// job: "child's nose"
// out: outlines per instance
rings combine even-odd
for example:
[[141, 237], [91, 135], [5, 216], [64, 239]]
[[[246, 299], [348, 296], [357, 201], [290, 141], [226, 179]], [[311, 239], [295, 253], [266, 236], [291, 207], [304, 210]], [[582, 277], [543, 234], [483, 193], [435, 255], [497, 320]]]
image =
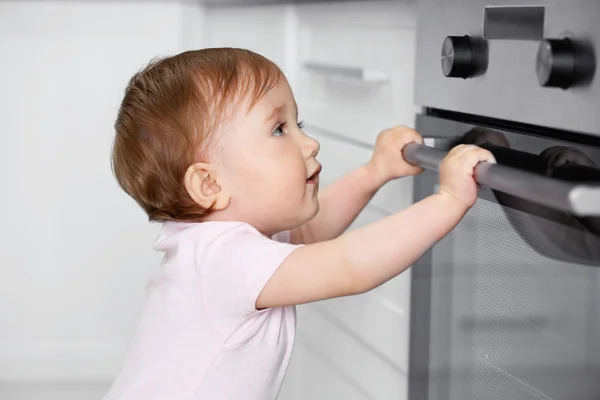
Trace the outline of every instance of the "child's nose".
[[304, 156], [307, 158], [316, 157], [320, 150], [320, 143], [315, 139], [306, 135], [305, 139], [305, 143], [303, 147], [304, 152]]

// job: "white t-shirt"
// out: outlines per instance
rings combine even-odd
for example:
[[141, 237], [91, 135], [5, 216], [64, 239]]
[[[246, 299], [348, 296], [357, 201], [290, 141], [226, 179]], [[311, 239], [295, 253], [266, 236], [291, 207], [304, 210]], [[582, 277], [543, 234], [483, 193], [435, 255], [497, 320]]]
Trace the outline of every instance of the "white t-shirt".
[[167, 222], [163, 226], [154, 248], [165, 253], [161, 269], [148, 282], [142, 314], [123, 366], [105, 400], [231, 400], [265, 400], [277, 398], [289, 363], [295, 337], [296, 311], [294, 307], [271, 308], [259, 311], [255, 310], [255, 302], [262, 289], [281, 263], [298, 245], [289, 244], [289, 232], [283, 232], [274, 236], [272, 240], [262, 235], [249, 224], [241, 222], [216, 222], [194, 223]]

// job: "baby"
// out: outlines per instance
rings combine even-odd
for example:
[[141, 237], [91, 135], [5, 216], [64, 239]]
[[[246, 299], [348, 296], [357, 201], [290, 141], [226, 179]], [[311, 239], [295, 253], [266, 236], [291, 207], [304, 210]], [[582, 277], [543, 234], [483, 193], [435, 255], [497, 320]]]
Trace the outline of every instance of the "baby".
[[371, 160], [319, 193], [319, 143], [303, 133], [294, 96], [284, 75], [274, 63], [252, 51], [230, 48], [216, 48], [185, 52], [153, 63], [130, 79], [115, 124], [116, 134], [113, 151], [113, 170], [120, 185], [147, 213], [150, 220], [164, 223], [153, 248], [164, 253], [163, 265], [149, 281], [141, 317], [122, 369], [105, 399], [154, 400], [220, 399], [253, 400], [276, 399], [292, 354], [296, 322], [295, 305], [367, 292], [401, 273], [456, 225], [476, 200], [478, 188], [472, 176], [478, 162], [494, 160], [490, 152], [475, 146], [456, 146], [441, 164], [439, 192], [402, 211], [361, 228], [343, 233], [382, 185], [396, 178], [420, 173], [421, 169], [404, 161], [401, 149], [410, 142], [423, 142], [419, 133], [402, 125], [379, 133]]

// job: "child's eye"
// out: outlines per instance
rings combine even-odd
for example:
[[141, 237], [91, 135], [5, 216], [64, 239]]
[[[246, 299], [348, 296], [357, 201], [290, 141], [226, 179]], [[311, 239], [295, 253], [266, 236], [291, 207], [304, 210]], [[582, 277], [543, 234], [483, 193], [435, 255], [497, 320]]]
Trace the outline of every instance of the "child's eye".
[[[280, 124], [273, 132], [273, 136], [283, 136], [284, 134], [283, 128], [285, 124]], [[301, 129], [305, 126], [304, 125], [303, 121], [301, 121], [297, 123], [298, 128]]]
[[273, 135], [276, 136], [282, 136], [284, 134], [283, 129], [284, 124], [281, 124], [274, 130]]

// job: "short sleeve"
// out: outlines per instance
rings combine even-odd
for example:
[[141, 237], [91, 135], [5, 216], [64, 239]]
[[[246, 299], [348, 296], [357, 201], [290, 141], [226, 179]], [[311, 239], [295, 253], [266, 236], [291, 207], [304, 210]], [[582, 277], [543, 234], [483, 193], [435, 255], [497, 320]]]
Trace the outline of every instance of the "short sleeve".
[[289, 244], [290, 231], [278, 233], [271, 238], [263, 236], [255, 229], [249, 225], [244, 224], [225, 233], [215, 240], [203, 260], [199, 260], [198, 268], [200, 276], [202, 294], [205, 310], [218, 330], [226, 330], [233, 329], [248, 315], [256, 312], [255, 303], [262, 290], [273, 274], [289, 254], [301, 245]]

